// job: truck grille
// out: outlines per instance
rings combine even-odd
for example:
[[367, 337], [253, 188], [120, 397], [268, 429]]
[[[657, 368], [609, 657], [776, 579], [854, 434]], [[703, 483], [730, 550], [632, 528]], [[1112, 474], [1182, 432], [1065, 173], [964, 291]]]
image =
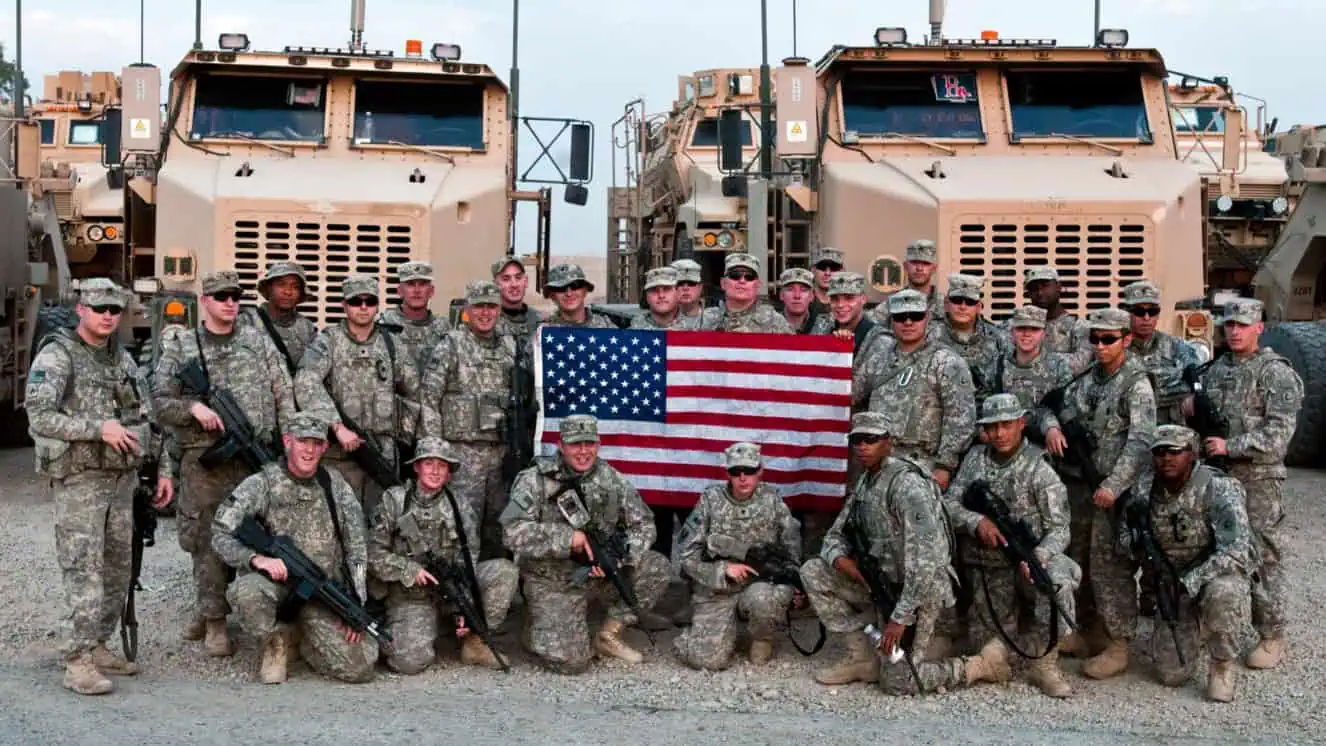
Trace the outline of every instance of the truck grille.
[[1145, 277], [1151, 256], [1152, 229], [1146, 221], [1101, 222], [1085, 224], [1046, 217], [1042, 222], [1009, 223], [984, 221], [979, 216], [964, 216], [956, 219], [957, 272], [985, 277], [986, 313], [993, 319], [1008, 318], [1018, 306], [1028, 303], [1023, 287], [1024, 270], [1032, 267], [1049, 265], [1056, 269], [1060, 278], [1062, 305], [1071, 312], [1082, 315], [1091, 310], [1116, 306], [1122, 299], [1121, 287]]
[[1239, 186], [1239, 199], [1271, 200], [1277, 197], [1283, 196], [1284, 188], [1281, 184], [1251, 183], [1241, 183]]
[[73, 196], [71, 191], [58, 191], [52, 193], [55, 211], [58, 218], [65, 220], [71, 220], [74, 218], [73, 209]]
[[244, 289], [256, 296], [257, 283], [271, 262], [290, 261], [299, 264], [306, 274], [309, 290], [315, 300], [300, 305], [299, 310], [321, 328], [345, 318], [340, 291], [342, 282], [349, 275], [362, 273], [376, 276], [386, 291], [384, 306], [398, 301], [395, 267], [411, 259], [413, 229], [410, 225], [370, 223], [352, 219], [347, 222], [332, 222], [321, 220], [291, 220], [287, 217], [245, 216], [234, 219], [233, 227], [234, 265]]

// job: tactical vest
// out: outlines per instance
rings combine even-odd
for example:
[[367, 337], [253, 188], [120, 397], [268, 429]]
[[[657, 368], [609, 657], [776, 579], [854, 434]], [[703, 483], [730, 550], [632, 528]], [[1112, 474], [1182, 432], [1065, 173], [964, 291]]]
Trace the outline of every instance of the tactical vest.
[[717, 487], [708, 504], [708, 536], [731, 536], [742, 543], [750, 544], [781, 543], [781, 528], [775, 503], [782, 500], [771, 486], [761, 484], [751, 498], [745, 501], [738, 501], [730, 495], [729, 487]]
[[439, 406], [444, 438], [454, 442], [503, 442], [503, 421], [507, 414], [510, 379], [515, 363], [515, 339], [507, 336], [496, 337], [497, 345], [482, 344], [469, 329], [460, 329], [447, 333], [456, 354], [454, 370], [448, 372], [446, 387]]
[[1207, 512], [1212, 500], [1212, 489], [1217, 473], [1208, 466], [1199, 464], [1193, 471], [1192, 476], [1180, 495], [1165, 501], [1150, 499], [1150, 512], [1153, 530], [1158, 544], [1178, 569], [1182, 572], [1197, 564], [1213, 549], [1215, 540], [1214, 532], [1207, 517]]
[[328, 337], [328, 347], [331, 363], [325, 382], [329, 393], [349, 417], [364, 429], [375, 435], [395, 436], [397, 429], [396, 389], [397, 365], [410, 363], [397, 360], [395, 346], [388, 331], [379, 327], [369, 342], [359, 343], [351, 337], [344, 326], [334, 326], [323, 331]]

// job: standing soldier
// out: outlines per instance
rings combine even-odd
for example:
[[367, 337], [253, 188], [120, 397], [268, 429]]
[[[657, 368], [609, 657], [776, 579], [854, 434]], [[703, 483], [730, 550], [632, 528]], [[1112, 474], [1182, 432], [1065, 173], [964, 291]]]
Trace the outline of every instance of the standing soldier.
[[[934, 275], [937, 265], [937, 249], [934, 241], [923, 239], [912, 241], [906, 248], [903, 267], [907, 280], [909, 289], [922, 295], [931, 320], [942, 318], [944, 311], [944, 305], [934, 282]], [[887, 302], [877, 306], [873, 313], [875, 320], [881, 323], [888, 323], [889, 308]]]
[[[114, 687], [106, 675], [134, 675], [139, 667], [106, 648], [119, 621], [131, 579], [132, 501], [136, 472], [149, 441], [149, 407], [138, 390], [138, 371], [131, 356], [113, 340], [128, 301], [127, 294], [107, 278], [83, 279], [75, 309], [80, 321], [76, 329], [57, 329], [31, 363], [25, 396], [31, 435], [35, 443], [36, 472], [51, 479], [56, 510], [55, 540], [66, 604], [62, 620], [65, 667], [63, 686], [81, 695], [109, 693]], [[159, 491], [157, 505], [165, 503]]]
[[702, 267], [692, 259], [681, 259], [673, 262], [670, 266], [678, 271], [678, 281], [677, 285], [680, 313], [684, 317], [693, 317], [698, 321], [704, 307], [702, 281]]
[[562, 327], [617, 328], [610, 318], [605, 315], [592, 311], [586, 307], [586, 296], [594, 290], [594, 285], [588, 281], [582, 268], [576, 264], [564, 263], [553, 266], [549, 271], [544, 293], [556, 304], [557, 310], [539, 326]]
[[798, 335], [812, 333], [821, 314], [812, 311], [815, 298], [813, 290], [815, 279], [811, 271], [801, 268], [788, 268], [779, 277], [779, 298], [781, 302], [783, 316]]
[[1207, 437], [1203, 449], [1208, 456], [1228, 456], [1231, 475], [1241, 483], [1246, 493], [1248, 516], [1260, 565], [1252, 589], [1252, 622], [1261, 640], [1245, 661], [1250, 668], [1263, 669], [1276, 667], [1286, 654], [1286, 591], [1282, 565], [1283, 545], [1277, 535], [1284, 518], [1281, 490], [1287, 474], [1284, 461], [1304, 395], [1303, 382], [1285, 358], [1258, 343], [1264, 330], [1262, 301], [1242, 298], [1227, 304], [1222, 327], [1230, 352], [1220, 357], [1206, 372], [1205, 383], [1217, 411], [1229, 420], [1229, 438]]
[[204, 639], [204, 651], [211, 657], [232, 656], [234, 649], [227, 632], [226, 567], [212, 547], [211, 532], [216, 508], [250, 472], [240, 459], [224, 461], [210, 468], [199, 462], [205, 451], [225, 435], [219, 415], [183, 387], [178, 374], [195, 360], [213, 387], [227, 390], [234, 397], [257, 438], [272, 444], [296, 410], [291, 381], [285, 364], [270, 337], [248, 325], [236, 326], [242, 292], [237, 272], [225, 270], [205, 274], [201, 282], [202, 325], [196, 329], [171, 326], [162, 333], [160, 357], [152, 378], [154, 411], [163, 425], [171, 427], [173, 438], [181, 450], [180, 466], [181, 484], [177, 519], [180, 547], [191, 554], [197, 594], [195, 615], [183, 633], [186, 640]]
[[1158, 424], [1183, 424], [1187, 414], [1192, 412], [1193, 393], [1191, 387], [1183, 379], [1184, 369], [1200, 365], [1196, 351], [1187, 342], [1156, 329], [1161, 308], [1160, 290], [1155, 283], [1144, 280], [1129, 284], [1123, 290], [1123, 307], [1130, 312], [1131, 351], [1149, 371], [1156, 388]]
[[997, 392], [1015, 394], [1030, 418], [1028, 435], [1038, 442], [1043, 442], [1044, 433], [1059, 426], [1056, 413], [1040, 404], [1045, 395], [1055, 388], [1069, 383], [1074, 375], [1067, 356], [1050, 350], [1045, 344], [1046, 312], [1039, 307], [1027, 305], [1017, 308], [1009, 322], [1012, 328], [1010, 348], [996, 365], [995, 388]]
[[[610, 465], [598, 458], [599, 442], [596, 419], [587, 415], [572, 415], [561, 419], [559, 454], [550, 458], [541, 457], [517, 477], [502, 521], [506, 546], [516, 555], [527, 612], [523, 639], [542, 664], [555, 672], [571, 674], [586, 670], [595, 651], [636, 665], [644, 659], [641, 653], [630, 647], [619, 637], [626, 627], [636, 622], [638, 612], [652, 609], [668, 585], [668, 559], [649, 549], [656, 536], [649, 510], [634, 487]], [[591, 530], [609, 538], [619, 535], [626, 551], [618, 567], [640, 606], [633, 610], [604, 575], [586, 532]], [[588, 630], [587, 607], [591, 596], [613, 602], [591, 648]]]
[[725, 261], [725, 273], [720, 285], [726, 297], [723, 306], [705, 309], [700, 320], [699, 329], [712, 330], [790, 334], [795, 333], [787, 320], [769, 305], [760, 302], [761, 285], [759, 261], [750, 254], [742, 253], [727, 254]]
[[[1150, 445], [1155, 429], [1155, 396], [1145, 365], [1129, 352], [1129, 315], [1120, 309], [1098, 309], [1089, 314], [1089, 341], [1095, 352], [1094, 370], [1067, 388], [1064, 411], [1058, 415], [1062, 425], [1046, 432], [1046, 449], [1058, 457], [1068, 452], [1080, 467], [1080, 476], [1066, 475], [1072, 520], [1069, 554], [1083, 569], [1082, 598], [1078, 605], [1080, 628], [1091, 630], [1096, 620], [1082, 607], [1093, 599], [1109, 642], [1103, 651], [1083, 664], [1083, 674], [1101, 680], [1122, 673], [1128, 666], [1128, 646], [1137, 613], [1137, 593], [1130, 562], [1116, 551], [1116, 501], [1130, 489], [1148, 463]], [[1070, 441], [1065, 433], [1079, 429], [1083, 437]], [[1080, 654], [1079, 638], [1068, 642]]]
[[524, 299], [528, 285], [528, 279], [523, 263], [516, 256], [507, 256], [493, 263], [492, 268], [493, 281], [497, 284], [501, 298], [501, 313], [498, 318], [496, 329], [499, 335], [516, 337], [522, 342], [529, 337], [543, 320], [541, 314], [528, 306]]
[[649, 270], [646, 274], [644, 290], [648, 309], [645, 313], [639, 314], [632, 319], [630, 329], [686, 329], [694, 326], [694, 317], [683, 317], [679, 311], [677, 286], [678, 274], [676, 270], [670, 267], [660, 267]]
[[511, 377], [515, 361], [517, 339], [496, 334], [500, 290], [490, 281], [469, 282], [466, 292], [466, 323], [445, 335], [431, 355], [433, 361], [422, 382], [423, 435], [447, 440], [465, 468], [452, 475], [452, 490], [476, 519], [475, 534], [482, 537], [474, 551], [485, 558], [500, 556], [502, 550], [501, 531], [498, 520], [507, 502], [503, 478], [503, 460], [507, 450], [504, 424], [510, 412]]
[[1046, 311], [1046, 345], [1050, 351], [1068, 355], [1074, 372], [1078, 373], [1090, 364], [1093, 352], [1086, 340], [1089, 332], [1087, 322], [1069, 312], [1060, 301], [1061, 289], [1059, 275], [1054, 267], [1042, 266], [1027, 269], [1024, 276], [1024, 291], [1032, 304]]
[[981, 316], [984, 278], [955, 272], [949, 275], [945, 304], [945, 315], [935, 323], [933, 318], [927, 334], [931, 342], [946, 346], [962, 357], [970, 369], [978, 402], [997, 392], [998, 361], [1006, 347], [1005, 337], [996, 326]]
[[343, 476], [369, 512], [387, 484], [368, 484], [368, 476], [350, 453], [361, 447], [373, 447], [394, 470], [397, 463], [397, 440], [414, 441], [418, 414], [419, 379], [414, 361], [401, 351], [390, 333], [374, 322], [380, 298], [378, 279], [369, 275], [352, 275], [343, 281], [342, 292], [345, 319], [339, 324], [323, 329], [308, 348], [295, 379], [295, 396], [302, 410], [315, 413], [324, 421], [329, 422], [336, 441], [328, 451], [327, 462]]
[[450, 324], [446, 318], [434, 314], [428, 306], [434, 295], [433, 268], [428, 262], [411, 261], [400, 265], [396, 269], [399, 281], [398, 290], [401, 300], [399, 307], [383, 309], [378, 317], [378, 324], [395, 335], [395, 339], [401, 343], [402, 351], [416, 366], [421, 376], [425, 370], [429, 354], [440, 340], [450, 329]]
[[799, 526], [774, 488], [762, 482], [763, 468], [759, 445], [743, 441], [724, 450], [724, 466], [728, 475], [728, 484], [706, 487], [683, 528], [680, 552], [682, 570], [695, 586], [693, 622], [674, 640], [674, 652], [689, 667], [711, 670], [726, 669], [737, 641], [739, 617], [749, 623], [751, 642], [749, 656], [752, 663], [766, 664], [773, 655], [775, 635], [785, 630], [786, 612], [793, 601], [794, 586], [770, 583], [745, 562], [749, 549], [769, 545], [796, 561], [800, 555]]
[[228, 595], [246, 632], [264, 642], [260, 673], [262, 683], [279, 684], [286, 680], [288, 662], [298, 632], [300, 656], [318, 673], [355, 684], [371, 680], [379, 651], [374, 640], [346, 627], [333, 613], [314, 600], [299, 605], [296, 622], [278, 621], [278, 610], [295, 590], [286, 586], [289, 570], [281, 559], [258, 554], [234, 536], [245, 518], [256, 518], [271, 535], [287, 537], [330, 578], [346, 585], [360, 599], [366, 599], [367, 554], [363, 512], [348, 484], [339, 474], [321, 467], [320, 460], [327, 447], [327, 423], [312, 413], [300, 412], [287, 421], [283, 432], [285, 463], [271, 463], [241, 483], [216, 512], [211, 541], [216, 553], [238, 573]]
[[314, 300], [308, 291], [306, 277], [300, 265], [290, 262], [272, 262], [256, 288], [267, 301], [240, 317], [241, 323], [250, 323], [268, 334], [286, 362], [287, 371], [293, 376], [306, 348], [317, 333], [316, 324], [298, 312], [298, 305]]
[[[499, 558], [479, 562], [477, 547], [479, 540], [478, 517], [464, 500], [456, 500], [447, 484], [462, 467], [459, 454], [440, 438], [422, 437], [412, 462], [416, 479], [387, 491], [369, 525], [368, 554], [372, 585], [386, 584], [388, 627], [394, 641], [386, 661], [393, 670], [405, 674], [418, 674], [434, 662], [439, 628], [461, 639], [461, 663], [499, 668], [497, 657], [471, 628], [476, 620], [463, 619], [456, 607], [450, 606], [447, 625], [439, 625], [438, 615], [445, 607], [427, 587], [440, 581], [422, 565], [428, 557], [455, 570], [458, 577], [465, 579], [473, 571], [479, 597], [474, 599], [488, 627], [495, 631], [504, 621], [517, 589], [518, 570], [511, 561]], [[460, 580], [466, 592], [473, 592], [466, 580]]]
[[837, 249], [828, 247], [821, 247], [814, 252], [811, 259], [811, 266], [814, 278], [814, 299], [810, 309], [813, 316], [828, 315], [830, 309], [831, 297], [829, 290], [831, 277], [844, 269], [843, 252]]
[[891, 354], [894, 347], [892, 336], [881, 326], [865, 314], [865, 276], [855, 272], [838, 272], [829, 282], [830, 313], [816, 321], [815, 334], [832, 334], [841, 338], [853, 339], [853, 401], [862, 409], [871, 393], [864, 363], [877, 355]]

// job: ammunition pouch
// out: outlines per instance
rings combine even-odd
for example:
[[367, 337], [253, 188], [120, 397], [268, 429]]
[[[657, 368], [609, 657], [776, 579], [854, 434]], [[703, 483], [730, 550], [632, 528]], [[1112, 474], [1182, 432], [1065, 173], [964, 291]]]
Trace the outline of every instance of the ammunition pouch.
[[506, 409], [504, 397], [492, 394], [449, 393], [442, 396], [441, 413], [443, 424], [443, 437], [450, 441], [478, 441], [499, 442], [503, 440], [502, 428], [506, 417]]

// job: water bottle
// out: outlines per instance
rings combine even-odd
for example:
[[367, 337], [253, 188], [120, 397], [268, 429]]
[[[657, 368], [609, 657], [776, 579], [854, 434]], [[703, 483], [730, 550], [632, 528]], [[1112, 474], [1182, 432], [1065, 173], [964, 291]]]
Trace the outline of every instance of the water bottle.
[[[872, 624], [868, 624], [863, 631], [866, 636], [871, 640], [875, 648], [878, 649], [883, 637], [882, 631], [877, 628]], [[890, 664], [894, 664], [902, 660], [904, 655], [903, 651], [899, 648], [895, 646], [888, 654], [888, 660]]]

